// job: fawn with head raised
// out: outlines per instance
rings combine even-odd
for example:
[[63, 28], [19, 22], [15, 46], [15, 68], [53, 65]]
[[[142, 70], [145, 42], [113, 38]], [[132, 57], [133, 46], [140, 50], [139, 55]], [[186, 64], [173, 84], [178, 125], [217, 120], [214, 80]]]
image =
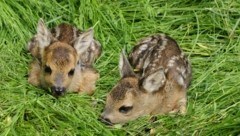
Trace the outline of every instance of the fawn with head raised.
[[169, 113], [172, 112], [179, 112], [183, 114], [186, 112], [186, 106], [187, 100], [186, 91], [190, 83], [191, 77], [191, 67], [187, 59], [179, 47], [175, 40], [163, 34], [150, 36], [143, 39], [135, 46], [127, 59], [124, 52], [120, 56], [119, 66], [121, 78], [107, 96], [106, 105], [101, 117], [102, 121], [108, 124], [123, 123], [137, 118], [143, 115], [151, 114], [150, 115]]
[[53, 29], [49, 30], [41, 18], [38, 23], [37, 30], [37, 34], [29, 41], [28, 46], [28, 50], [34, 58], [30, 65], [29, 75], [28, 80], [29, 83], [36, 86], [40, 86], [46, 89], [51, 88], [52, 93], [57, 96], [62, 95], [67, 91], [71, 91], [81, 93], [86, 93], [90, 95], [94, 92], [96, 82], [99, 77], [97, 70], [92, 66], [95, 60], [100, 56], [101, 52], [101, 46], [99, 42], [93, 38], [93, 30], [91, 27], [88, 31], [83, 32], [72, 26], [67, 24], [61, 24]]

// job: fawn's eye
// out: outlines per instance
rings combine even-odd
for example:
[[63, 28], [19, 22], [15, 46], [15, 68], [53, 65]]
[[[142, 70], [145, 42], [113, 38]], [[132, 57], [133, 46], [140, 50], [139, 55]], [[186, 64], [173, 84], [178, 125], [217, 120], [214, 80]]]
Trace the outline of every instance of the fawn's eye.
[[71, 69], [68, 74], [69, 76], [73, 76], [75, 71], [75, 69]]
[[45, 70], [44, 68], [45, 73], [51, 74], [52, 72], [51, 68], [49, 66], [45, 66]]
[[122, 106], [119, 108], [119, 112], [125, 114], [132, 110], [133, 108], [133, 106]]

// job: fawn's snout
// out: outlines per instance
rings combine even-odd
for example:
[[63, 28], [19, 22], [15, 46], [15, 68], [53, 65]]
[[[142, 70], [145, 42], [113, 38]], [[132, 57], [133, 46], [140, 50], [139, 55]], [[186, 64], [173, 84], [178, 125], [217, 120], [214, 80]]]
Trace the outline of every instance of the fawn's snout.
[[60, 96], [64, 94], [66, 89], [65, 87], [59, 87], [53, 86], [52, 88], [51, 86], [51, 90], [53, 94], [53, 95], [58, 96]]
[[113, 125], [113, 124], [109, 118], [107, 117], [106, 116], [103, 112], [102, 115], [100, 117], [100, 121], [105, 124], [108, 125]]

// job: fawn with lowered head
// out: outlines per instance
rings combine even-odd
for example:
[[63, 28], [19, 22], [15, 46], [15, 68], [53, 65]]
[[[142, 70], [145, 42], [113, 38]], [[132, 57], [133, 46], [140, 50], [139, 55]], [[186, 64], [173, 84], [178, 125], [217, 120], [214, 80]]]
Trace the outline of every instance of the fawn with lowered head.
[[30, 65], [29, 73], [28, 82], [33, 85], [42, 87], [46, 89], [51, 88], [53, 95], [58, 96], [63, 95], [67, 91], [82, 93], [86, 93], [90, 95], [94, 92], [96, 81], [99, 77], [97, 70], [92, 66], [95, 60], [100, 56], [101, 52], [101, 46], [99, 42], [93, 38], [93, 29], [90, 29], [84, 32], [82, 32], [76, 28], [70, 25], [66, 24], [61, 24], [56, 27], [50, 31], [45, 25], [41, 18], [38, 23], [37, 30], [37, 34], [29, 41], [28, 46], [28, 50], [34, 58]]
[[107, 96], [105, 108], [101, 116], [102, 121], [108, 124], [123, 123], [137, 118], [143, 115], [151, 114], [150, 115], [170, 113], [173, 112], [179, 112], [183, 115], [186, 111], [187, 100], [186, 91], [190, 83], [191, 77], [191, 67], [186, 57], [181, 50], [175, 40], [163, 34], [158, 35], [150, 36], [143, 39], [135, 46], [127, 59], [124, 52], [121, 54], [120, 59], [119, 66], [121, 78]]

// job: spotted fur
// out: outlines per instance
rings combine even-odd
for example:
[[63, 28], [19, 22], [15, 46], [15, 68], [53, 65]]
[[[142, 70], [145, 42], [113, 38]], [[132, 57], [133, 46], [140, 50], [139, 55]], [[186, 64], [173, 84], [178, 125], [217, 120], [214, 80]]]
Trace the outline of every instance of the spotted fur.
[[33, 57], [33, 61], [30, 65], [28, 82], [31, 84], [45, 88], [52, 88], [53, 93], [62, 95], [63, 91], [85, 93], [89, 94], [93, 94], [95, 87], [96, 80], [99, 78], [99, 74], [95, 68], [92, 67], [96, 59], [100, 56], [101, 52], [101, 46], [99, 42], [93, 38], [93, 29], [91, 28], [86, 31], [82, 31], [71, 25], [63, 23], [50, 30], [46, 26], [42, 19], [40, 19], [37, 28], [37, 32], [29, 42], [27, 47], [29, 51]]
[[[140, 116], [147, 114], [161, 114], [175, 112], [179, 112], [183, 114], [186, 112], [186, 105], [187, 101], [186, 92], [191, 80], [191, 66], [187, 58], [182, 51], [175, 40], [170, 37], [163, 34], [159, 34], [147, 37], [140, 40], [130, 53], [128, 59], [126, 57], [124, 53], [121, 54], [119, 65], [121, 75], [121, 79], [110, 92], [107, 97], [105, 109], [102, 115], [102, 119], [106, 121], [110, 124], [115, 123], [123, 123], [135, 119]], [[128, 110], [130, 111], [123, 111]]]

